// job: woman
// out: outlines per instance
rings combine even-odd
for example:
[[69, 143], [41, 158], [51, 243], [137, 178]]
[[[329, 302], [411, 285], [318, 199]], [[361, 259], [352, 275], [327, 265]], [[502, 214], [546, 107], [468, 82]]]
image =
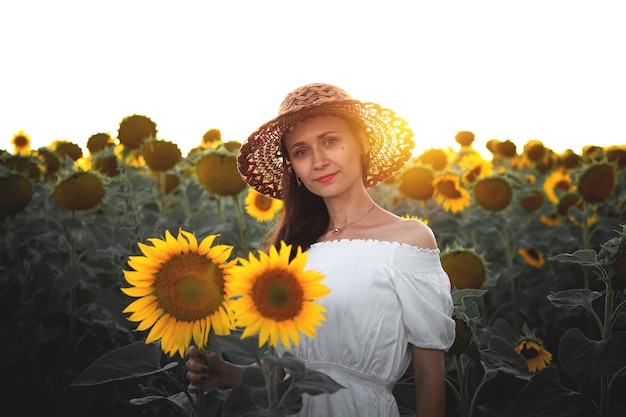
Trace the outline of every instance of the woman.
[[[409, 160], [413, 148], [412, 131], [390, 110], [373, 103], [355, 101], [343, 90], [329, 84], [311, 84], [296, 89], [285, 98], [277, 117], [256, 130], [239, 149], [238, 165], [242, 178], [258, 192], [284, 201], [281, 220], [269, 244], [278, 244], [281, 240], [307, 250], [307, 269], [314, 269], [325, 275], [323, 283], [331, 289], [330, 294], [318, 301], [327, 308], [326, 321], [313, 339], [302, 338], [300, 345], [289, 350], [310, 368], [324, 372], [346, 388], [332, 394], [305, 396], [300, 416], [373, 416], [400, 416], [392, 389], [410, 364], [414, 369], [417, 417], [442, 417], [445, 413], [445, 378], [444, 353], [455, 341], [449, 280], [440, 263], [436, 240], [431, 230], [419, 221], [399, 217], [381, 208], [370, 197], [366, 189], [394, 175]], [[205, 381], [208, 386], [232, 387], [238, 384], [245, 367], [218, 360], [209, 371], [203, 363], [210, 357], [192, 346], [186, 366], [190, 392], [196, 392], [198, 382]]]

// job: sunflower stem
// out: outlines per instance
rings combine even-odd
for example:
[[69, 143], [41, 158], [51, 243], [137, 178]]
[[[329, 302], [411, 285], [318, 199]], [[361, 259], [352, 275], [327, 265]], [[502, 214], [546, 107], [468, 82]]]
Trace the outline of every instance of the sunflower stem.
[[459, 384], [459, 408], [461, 417], [469, 417], [467, 381], [467, 377], [461, 355], [455, 355], [455, 362], [458, 376]]
[[247, 230], [244, 217], [244, 213], [241, 202], [238, 196], [236, 195], [232, 197], [235, 201], [235, 204], [237, 209], [239, 226], [240, 230], [241, 244], [241, 248], [244, 253], [248, 252], [246, 236], [247, 234]]
[[[602, 340], [605, 341], [609, 339], [611, 332], [612, 325], [611, 325], [613, 305], [613, 300], [614, 292], [611, 287], [607, 282], [606, 287], [606, 296], [605, 303], [604, 320], [602, 332]], [[609, 399], [610, 395], [609, 386], [609, 379], [608, 375], [602, 375], [600, 380], [601, 386], [600, 401], [601, 417], [608, 417], [609, 407]]]
[[[276, 364], [271, 361], [268, 365], [267, 391], [268, 393], [268, 403], [270, 408], [274, 407], [277, 401], [277, 385]], [[275, 346], [269, 345], [268, 349], [269, 355], [276, 356]]]

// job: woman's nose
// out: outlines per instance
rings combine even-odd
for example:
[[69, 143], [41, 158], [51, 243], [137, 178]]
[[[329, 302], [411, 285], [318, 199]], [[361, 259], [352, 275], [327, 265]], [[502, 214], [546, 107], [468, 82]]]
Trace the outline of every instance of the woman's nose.
[[317, 152], [313, 152], [313, 165], [314, 169], [321, 169], [325, 168], [329, 164], [328, 160], [325, 155], [324, 152], [316, 151]]

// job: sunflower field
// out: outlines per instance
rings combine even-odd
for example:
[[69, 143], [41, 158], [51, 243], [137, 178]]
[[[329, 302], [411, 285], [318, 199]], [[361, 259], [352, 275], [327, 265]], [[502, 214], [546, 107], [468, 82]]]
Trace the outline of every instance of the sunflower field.
[[[250, 363], [259, 360], [262, 345], [272, 353], [276, 341], [315, 336], [315, 327], [324, 325], [314, 303], [308, 305], [310, 321], [301, 317], [284, 327], [233, 329], [228, 293], [250, 291], [238, 277], [251, 272], [261, 275], [270, 267], [302, 277], [305, 252], [289, 262], [290, 247], [265, 253], [263, 243], [281, 212], [282, 202], [259, 195], [242, 181], [235, 166], [239, 142], [223, 142], [219, 129], [210, 129], [185, 157], [175, 143], [158, 139], [156, 124], [147, 116], [133, 115], [121, 120], [116, 138], [105, 132], [92, 135], [83, 147], [68, 141], [57, 141], [45, 148], [31, 149], [28, 135], [20, 131], [13, 139], [14, 149], [0, 151], [0, 224], [2, 240], [0, 271], [0, 365], [5, 407], [23, 415], [74, 416], [207, 416], [284, 415], [290, 408], [267, 410], [254, 394], [266, 388], [257, 374], [246, 378], [247, 390], [210, 390], [202, 397], [188, 394], [184, 364], [189, 344], [217, 351], [233, 362]], [[589, 145], [579, 153], [569, 150], [560, 155], [534, 139], [519, 147], [510, 141], [488, 141], [489, 159], [473, 148], [474, 134], [464, 130], [455, 136], [457, 148], [432, 148], [414, 156], [399, 174], [370, 189], [371, 196], [383, 207], [401, 216], [419, 219], [431, 226], [438, 240], [442, 265], [451, 279], [457, 337], [446, 357], [447, 417], [505, 416], [617, 417], [626, 415], [626, 236], [626, 145], [603, 147]], [[302, 376], [299, 392], [334, 392], [333, 381], [305, 371], [288, 353], [274, 361]], [[414, 415], [413, 379], [409, 370], [393, 389], [403, 417]], [[325, 295], [322, 278], [314, 276], [306, 290], [311, 299]], [[252, 302], [244, 296], [233, 303], [249, 311]], [[275, 395], [287, 395], [279, 382]], [[240, 320], [255, 322], [249, 314]]]

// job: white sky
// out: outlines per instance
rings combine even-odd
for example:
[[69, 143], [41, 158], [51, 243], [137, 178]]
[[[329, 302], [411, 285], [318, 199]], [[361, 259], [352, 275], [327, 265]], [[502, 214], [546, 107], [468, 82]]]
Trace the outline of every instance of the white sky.
[[380, 103], [407, 119], [417, 137], [416, 151], [434, 147], [457, 146], [453, 136], [462, 129], [476, 133], [475, 147], [482, 151], [487, 139], [513, 140], [520, 150], [529, 139], [539, 139], [558, 152], [570, 148], [580, 153], [584, 145], [626, 144], [626, 23], [622, 1], [404, 1], [290, 0], [121, 1], [17, 0], [0, 4], [0, 149], [13, 150], [10, 140], [21, 129], [31, 136], [34, 149], [64, 138], [85, 147], [89, 135], [106, 131], [116, 138], [120, 120], [134, 113], [148, 116], [157, 124], [158, 138], [176, 142], [184, 153], [200, 143], [203, 134], [210, 128], [220, 128], [223, 139], [243, 141], [255, 128], [276, 115], [280, 102], [289, 91], [308, 82], [331, 82], [349, 91], [353, 98]]

